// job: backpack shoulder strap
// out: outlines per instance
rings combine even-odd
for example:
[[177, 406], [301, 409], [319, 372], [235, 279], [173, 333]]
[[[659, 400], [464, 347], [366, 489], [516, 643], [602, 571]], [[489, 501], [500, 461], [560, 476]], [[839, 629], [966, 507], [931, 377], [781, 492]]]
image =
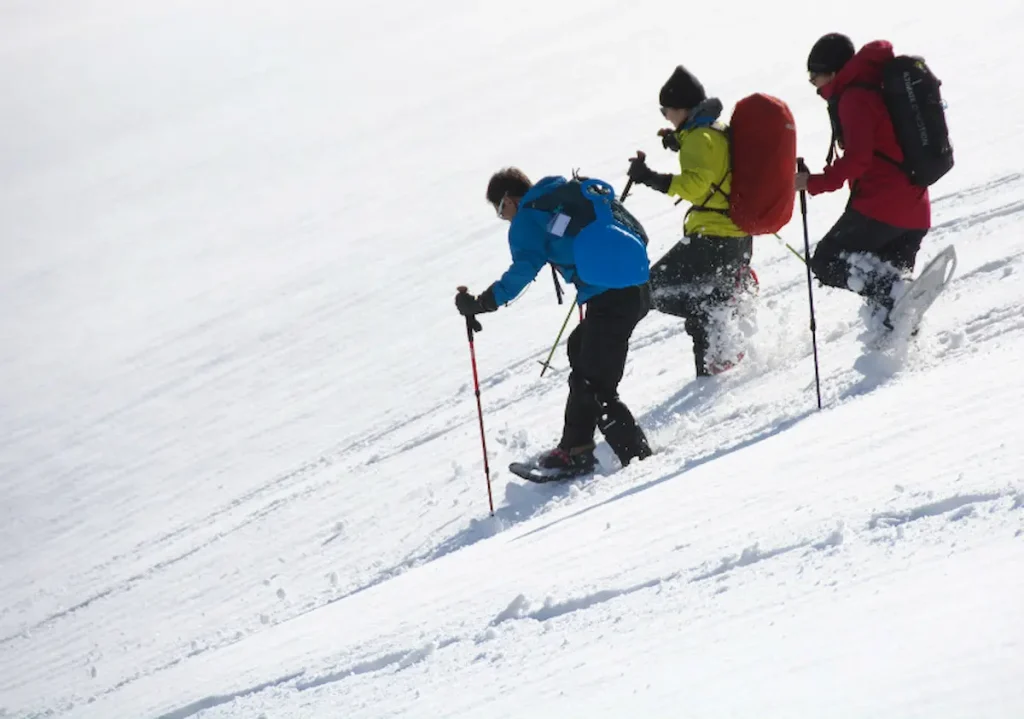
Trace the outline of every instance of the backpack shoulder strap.
[[530, 201], [524, 207], [544, 212], [564, 214], [570, 218], [568, 225], [564, 229], [564, 235], [574, 236], [584, 227], [595, 219], [596, 215], [592, 202], [585, 196], [581, 188], [581, 183], [576, 180], [572, 180]]
[[[859, 82], [861, 83], [853, 83], [847, 87], [855, 87], [872, 91], [876, 93], [884, 98], [884, 92], [882, 86], [869, 83]], [[905, 173], [905, 168], [903, 163], [898, 161], [882, 152], [875, 149], [874, 156], [893, 165]]]
[[[826, 161], [827, 166], [831, 165], [836, 155], [837, 143], [842, 143], [837, 128], [839, 124], [838, 111], [838, 104], [845, 90], [852, 88], [858, 88], [872, 91], [884, 97], [884, 92], [880, 85], [863, 82], [856, 82], [848, 85], [840, 92], [834, 95], [829, 102], [830, 115], [834, 112], [836, 117], [830, 118], [833, 122], [833, 133]], [[903, 163], [897, 161], [893, 158], [875, 149], [873, 155], [891, 164], [904, 171]]]
[[825, 163], [826, 166], [831, 166], [838, 155], [838, 150], [844, 148], [844, 142], [839, 115], [839, 103], [846, 90], [853, 88], [865, 89], [881, 93], [881, 87], [863, 82], [857, 82], [848, 84], [830, 97], [827, 102], [832, 134]]
[[855, 82], [850, 84], [844, 89], [854, 88], [858, 88], [865, 89], [881, 93], [882, 89], [880, 84], [875, 84], [864, 82]]
[[687, 216], [694, 211], [705, 211], [728, 215], [730, 209], [710, 208], [706, 206], [716, 194], [721, 194], [728, 204], [731, 204], [731, 196], [721, 188], [732, 173], [732, 131], [731, 126], [711, 125], [706, 128], [717, 132], [725, 138], [727, 145], [728, 160], [726, 166], [726, 171], [718, 182], [712, 182], [710, 191], [703, 201], [698, 205], [692, 205], [687, 212]]

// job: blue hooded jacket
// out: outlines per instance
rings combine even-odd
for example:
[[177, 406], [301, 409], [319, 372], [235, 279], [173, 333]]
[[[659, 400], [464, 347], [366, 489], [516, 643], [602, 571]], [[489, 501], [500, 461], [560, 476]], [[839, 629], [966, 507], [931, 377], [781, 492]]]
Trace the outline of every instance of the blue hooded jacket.
[[496, 303], [500, 306], [506, 304], [517, 296], [537, 275], [547, 263], [553, 264], [565, 280], [575, 285], [577, 289], [577, 303], [581, 305], [611, 287], [587, 284], [580, 278], [576, 268], [577, 263], [575, 249], [577, 237], [560, 236], [549, 231], [553, 213], [527, 207], [530, 202], [566, 184], [566, 178], [559, 176], [545, 177], [534, 185], [521, 200], [516, 214], [509, 227], [508, 241], [512, 257], [512, 264], [499, 280], [491, 286]]

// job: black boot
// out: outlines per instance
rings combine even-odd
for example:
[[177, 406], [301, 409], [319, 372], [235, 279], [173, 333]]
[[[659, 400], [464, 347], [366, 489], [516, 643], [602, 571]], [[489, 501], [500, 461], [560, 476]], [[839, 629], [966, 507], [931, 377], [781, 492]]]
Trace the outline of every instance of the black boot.
[[706, 358], [710, 345], [707, 330], [703, 318], [692, 315], [686, 318], [684, 325], [687, 334], [692, 338], [695, 373], [697, 377], [711, 376], [711, 372], [707, 368]]
[[598, 427], [613, 450], [623, 466], [627, 466], [633, 458], [644, 460], [653, 453], [643, 431], [636, 423], [634, 418], [628, 408], [617, 397], [610, 402], [604, 403], [598, 421]]
[[893, 292], [896, 283], [902, 279], [899, 273], [886, 265], [878, 270], [869, 277], [865, 284], [863, 295], [868, 306], [871, 316], [881, 323], [884, 330], [889, 331], [894, 330], [890, 320], [890, 315], [895, 303]]

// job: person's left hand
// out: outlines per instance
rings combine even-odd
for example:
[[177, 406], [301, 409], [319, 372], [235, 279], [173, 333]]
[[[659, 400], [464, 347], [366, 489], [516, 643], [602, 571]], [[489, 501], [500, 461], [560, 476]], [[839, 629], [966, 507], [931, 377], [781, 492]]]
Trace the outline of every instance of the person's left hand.
[[679, 152], [680, 146], [678, 138], [674, 130], [670, 129], [662, 129], [658, 131], [658, 135], [662, 140], [662, 144], [665, 149], [674, 152]]
[[646, 157], [641, 153], [637, 153], [637, 156], [629, 160], [629, 169], [627, 174], [630, 179], [641, 184], [646, 184], [655, 173], [646, 165]]
[[795, 177], [795, 188], [797, 192], [802, 192], [807, 190], [808, 181], [810, 176], [809, 173], [803, 172], [798, 172]]

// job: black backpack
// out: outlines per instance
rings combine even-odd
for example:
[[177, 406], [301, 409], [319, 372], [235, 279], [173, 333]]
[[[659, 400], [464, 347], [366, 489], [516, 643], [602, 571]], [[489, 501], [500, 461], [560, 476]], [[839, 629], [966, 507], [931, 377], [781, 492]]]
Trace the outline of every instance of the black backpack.
[[[897, 140], [904, 156], [903, 163], [876, 151], [876, 156], [897, 165], [916, 187], [929, 187], [952, 169], [954, 161], [945, 115], [945, 109], [940, 92], [941, 81], [930, 71], [922, 57], [896, 56], [883, 67], [881, 86], [854, 84], [850, 87], [861, 87], [880, 92], [891, 119]], [[842, 147], [841, 129], [838, 120], [838, 96], [829, 105], [833, 129], [833, 144], [826, 161], [831, 164], [836, 142]]]

